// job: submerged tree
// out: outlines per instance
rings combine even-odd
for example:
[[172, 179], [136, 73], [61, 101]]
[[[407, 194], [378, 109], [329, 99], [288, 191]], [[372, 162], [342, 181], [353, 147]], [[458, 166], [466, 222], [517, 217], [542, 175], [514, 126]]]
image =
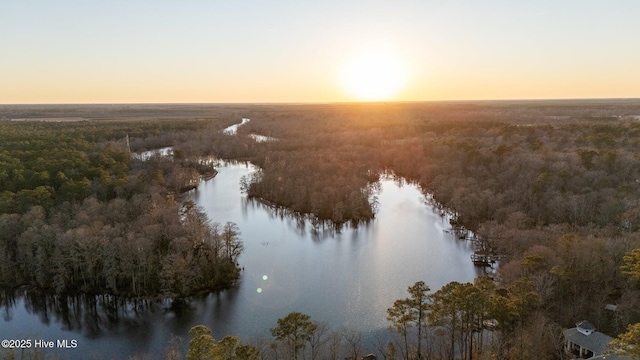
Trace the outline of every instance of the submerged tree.
[[244, 249], [244, 245], [240, 239], [240, 234], [239, 227], [235, 223], [231, 222], [227, 222], [223, 227], [221, 236], [222, 236], [224, 247], [225, 252], [225, 256], [231, 263], [235, 263], [237, 258], [241, 253]]

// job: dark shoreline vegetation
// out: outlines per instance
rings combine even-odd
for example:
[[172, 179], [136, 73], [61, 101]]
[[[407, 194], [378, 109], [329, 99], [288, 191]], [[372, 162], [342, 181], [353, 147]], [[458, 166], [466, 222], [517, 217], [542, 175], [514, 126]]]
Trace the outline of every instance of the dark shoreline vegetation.
[[[558, 329], [574, 326], [576, 321], [587, 319], [610, 336], [625, 332], [628, 325], [640, 322], [639, 254], [632, 250], [640, 248], [640, 100], [538, 101], [357, 104], [246, 105], [118, 105], [0, 106], [0, 118], [85, 118], [83, 122], [0, 122], [0, 286], [7, 288], [26, 286], [57, 294], [112, 294], [130, 298], [181, 297], [230, 285], [239, 275], [235, 259], [241, 250], [239, 231], [233, 224], [210, 226], [199, 208], [178, 202], [180, 192], [193, 186], [208, 168], [195, 160], [211, 155], [222, 159], [249, 160], [261, 169], [242, 184], [247, 194], [296, 213], [309, 214], [337, 225], [369, 221], [375, 217], [375, 183], [381, 173], [390, 172], [418, 184], [442, 210], [454, 213], [458, 224], [473, 231], [486, 250], [505, 256], [498, 273], [496, 293], [506, 297], [512, 287], [536, 300], [513, 315], [513, 322], [500, 331], [499, 347], [477, 350], [506, 358], [557, 358], [561, 348]], [[130, 159], [126, 146], [127, 133], [133, 152], [173, 145], [174, 160], [157, 157], [145, 162]], [[244, 117], [252, 119], [232, 137], [219, 131]], [[248, 134], [268, 135], [278, 141], [256, 142]], [[416, 342], [405, 345], [406, 358], [415, 353]], [[617, 304], [615, 313], [604, 308], [606, 304]], [[451, 343], [462, 342], [451, 331]]]

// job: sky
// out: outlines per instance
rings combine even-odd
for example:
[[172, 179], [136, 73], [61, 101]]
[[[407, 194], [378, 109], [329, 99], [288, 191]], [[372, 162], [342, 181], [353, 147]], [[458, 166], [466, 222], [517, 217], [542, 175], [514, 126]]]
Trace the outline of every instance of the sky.
[[[234, 1], [200, 0], [0, 0], [0, 104], [29, 103], [166, 103], [330, 102], [365, 100], [345, 84], [345, 72], [352, 71], [353, 60], [369, 53], [386, 53], [402, 76], [402, 85], [380, 101], [593, 98], [640, 98], [640, 0], [370, 0], [366, 1], [238, 0]], [[371, 75], [373, 82], [362, 84], [366, 87], [386, 86]]]

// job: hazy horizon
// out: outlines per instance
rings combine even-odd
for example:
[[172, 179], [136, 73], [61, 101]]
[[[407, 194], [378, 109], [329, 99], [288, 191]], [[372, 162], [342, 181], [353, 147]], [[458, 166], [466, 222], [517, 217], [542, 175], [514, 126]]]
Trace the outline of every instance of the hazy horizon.
[[640, 97], [626, 97], [622, 98], [612, 97], [603, 97], [599, 98], [512, 98], [490, 99], [453, 99], [431, 100], [400, 100], [378, 101], [357, 101], [353, 100], [335, 101], [304, 101], [290, 102], [284, 101], [262, 102], [241, 101], [235, 102], [88, 102], [66, 103], [62, 102], [56, 103], [0, 103], [0, 106], [18, 106], [22, 105], [27, 106], [67, 105], [71, 106], [76, 105], [284, 105], [320, 105], [325, 104], [330, 105], [335, 104], [337, 105], [360, 104], [364, 105], [369, 104], [373, 105], [378, 104], [409, 104], [413, 103], [417, 104], [424, 103], [473, 103], [510, 102], [540, 102], [601, 101], [640, 101]]
[[4, 55], [0, 60], [4, 85], [0, 90], [0, 104], [211, 103], [335, 103], [371, 100], [389, 102], [640, 98], [640, 48], [635, 37], [640, 31], [640, 3], [622, 0], [608, 1], [494, 1], [489, 7], [472, 1], [373, 1], [302, 3], [292, 1], [227, 3], [200, 1], [181, 4], [168, 1], [58, 2], [32, 1], [0, 3], [0, 28], [5, 35], [0, 41]]

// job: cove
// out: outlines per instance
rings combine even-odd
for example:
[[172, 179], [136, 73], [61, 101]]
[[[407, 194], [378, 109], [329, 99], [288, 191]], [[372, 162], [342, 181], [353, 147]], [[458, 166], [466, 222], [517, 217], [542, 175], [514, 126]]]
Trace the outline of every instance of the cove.
[[232, 297], [220, 300], [226, 310], [211, 320], [212, 330], [218, 338], [227, 334], [242, 334], [250, 336], [268, 335], [268, 329], [275, 326], [277, 320], [292, 311], [308, 313], [313, 320], [327, 323], [332, 328], [345, 327], [365, 332], [387, 327], [386, 310], [396, 299], [407, 297], [406, 288], [421, 279], [435, 291], [450, 281], [470, 282], [479, 274], [469, 259], [474, 250], [469, 242], [460, 240], [445, 231], [450, 228], [448, 217], [439, 215], [426, 201], [423, 193], [414, 185], [395, 180], [387, 176], [381, 177], [376, 218], [371, 222], [337, 232], [330, 228], [316, 228], [307, 220], [303, 221], [275, 210], [255, 200], [248, 200], [239, 190], [240, 178], [256, 170], [251, 164], [227, 164], [218, 168], [218, 175], [189, 193], [188, 199], [203, 207], [213, 222], [233, 221], [239, 226], [246, 250], [238, 259], [244, 270]]
[[189, 328], [202, 323], [211, 328], [216, 339], [229, 335], [237, 335], [247, 340], [254, 338], [270, 338], [269, 329], [275, 326], [278, 319], [293, 311], [308, 313], [313, 320], [326, 323], [333, 329], [344, 327], [363, 332], [363, 345], [367, 350], [367, 335], [387, 328], [386, 311], [395, 299], [407, 297], [406, 288], [421, 279], [434, 291], [450, 281], [468, 282], [474, 279], [478, 272], [469, 258], [473, 251], [470, 242], [458, 240], [455, 235], [445, 232], [450, 228], [448, 216], [441, 216], [427, 204], [425, 197], [417, 187], [388, 177], [381, 177], [376, 217], [372, 222], [353, 228], [347, 227], [338, 232], [328, 228], [315, 228], [312, 224], [247, 198], [240, 190], [240, 178], [256, 170], [248, 163], [222, 163], [217, 168], [219, 174], [186, 194], [186, 198], [203, 207], [213, 222], [234, 222], [239, 226], [245, 249], [238, 262], [244, 269], [237, 285], [225, 291], [191, 299], [178, 309], [173, 309], [168, 301], [137, 306], [129, 303], [114, 310], [101, 305], [87, 305], [81, 301], [65, 306], [65, 300], [21, 294], [3, 297], [0, 307], [0, 334], [9, 339], [77, 339], [78, 348], [46, 350], [67, 359], [81, 359], [96, 355], [106, 358], [125, 358], [137, 354], [150, 354], [155, 358], [159, 358], [173, 335], [181, 336], [187, 345]]

